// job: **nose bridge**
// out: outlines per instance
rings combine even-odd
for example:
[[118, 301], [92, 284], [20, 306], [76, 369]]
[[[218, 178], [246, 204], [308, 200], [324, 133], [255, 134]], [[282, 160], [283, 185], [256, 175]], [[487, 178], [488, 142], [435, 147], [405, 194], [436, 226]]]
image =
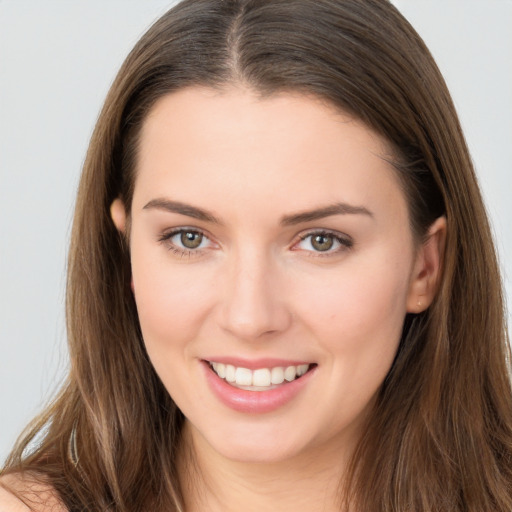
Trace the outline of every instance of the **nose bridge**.
[[279, 286], [278, 270], [277, 265], [269, 252], [248, 246], [234, 252], [233, 256], [230, 260], [230, 268], [228, 273], [222, 307], [222, 317], [223, 327], [236, 337], [243, 339], [257, 339], [265, 335], [279, 332], [287, 328], [290, 318], [290, 314], [287, 308], [285, 298]]

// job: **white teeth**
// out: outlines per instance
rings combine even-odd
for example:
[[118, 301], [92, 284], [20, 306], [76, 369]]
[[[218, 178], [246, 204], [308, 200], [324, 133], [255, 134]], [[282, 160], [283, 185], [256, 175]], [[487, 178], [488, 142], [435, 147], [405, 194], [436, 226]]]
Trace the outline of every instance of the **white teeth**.
[[309, 365], [307, 364], [302, 364], [304, 365], [299, 365], [297, 368], [297, 376], [301, 376], [305, 374], [307, 371], [309, 367]]
[[271, 369], [271, 383], [275, 385], [276, 385], [280, 384], [284, 382], [284, 369], [281, 367], [276, 367]]
[[253, 372], [252, 379], [252, 385], [254, 386], [267, 387], [271, 385], [271, 373], [269, 369], [263, 368], [265, 369], [258, 369]]
[[214, 367], [215, 370], [219, 377], [224, 378], [226, 377], [226, 365], [225, 365], [221, 363], [217, 363], [217, 367], [216, 368]]
[[225, 368], [225, 380], [231, 383], [235, 382], [235, 367], [231, 365], [227, 364]]
[[221, 363], [211, 362], [211, 367], [219, 377], [234, 385], [242, 387], [250, 387], [265, 388], [282, 384], [285, 381], [290, 382], [303, 375], [307, 372], [310, 366], [309, 364], [304, 364], [296, 366], [265, 368], [257, 369], [253, 371], [249, 369]]
[[289, 381], [293, 381], [295, 378], [297, 374], [297, 368], [294, 366], [289, 366], [285, 369], [284, 374], [284, 376], [285, 380]]
[[237, 385], [242, 386], [251, 386], [252, 384], [252, 374], [251, 370], [245, 368], [237, 367], [235, 373], [235, 381]]

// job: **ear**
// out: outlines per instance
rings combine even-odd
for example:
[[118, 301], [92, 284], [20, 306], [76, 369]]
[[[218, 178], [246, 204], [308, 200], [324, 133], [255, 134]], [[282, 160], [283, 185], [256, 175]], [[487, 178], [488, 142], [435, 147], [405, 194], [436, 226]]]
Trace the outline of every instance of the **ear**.
[[407, 300], [407, 312], [412, 313], [421, 313], [429, 307], [435, 296], [441, 275], [446, 237], [446, 219], [444, 216], [438, 218], [429, 228], [426, 239], [418, 249], [409, 288], [409, 294]]
[[124, 204], [120, 198], [116, 198], [112, 203], [110, 208], [110, 212], [112, 220], [115, 226], [120, 233], [125, 234], [126, 224], [126, 212]]

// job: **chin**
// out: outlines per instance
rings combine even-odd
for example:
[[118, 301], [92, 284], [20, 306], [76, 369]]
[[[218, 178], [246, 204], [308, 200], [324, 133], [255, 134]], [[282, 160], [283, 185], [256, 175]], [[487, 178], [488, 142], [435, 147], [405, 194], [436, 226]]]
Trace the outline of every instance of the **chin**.
[[206, 446], [216, 455], [231, 461], [243, 463], [279, 463], [292, 459], [308, 450], [312, 443], [305, 439], [296, 439], [290, 436], [289, 429], [273, 425], [261, 425], [261, 421], [255, 421], [259, 424], [222, 427], [214, 430], [201, 431], [194, 427], [189, 428], [195, 446], [202, 450]]

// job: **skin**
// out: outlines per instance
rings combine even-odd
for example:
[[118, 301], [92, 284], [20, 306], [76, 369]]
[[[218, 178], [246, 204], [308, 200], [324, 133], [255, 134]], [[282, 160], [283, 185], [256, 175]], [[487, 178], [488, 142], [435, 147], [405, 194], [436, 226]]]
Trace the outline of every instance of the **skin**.
[[[132, 208], [128, 213], [119, 199], [112, 204], [112, 218], [118, 229], [125, 232], [127, 215], [131, 215], [129, 232], [134, 292], [144, 339], [150, 359], [165, 386], [186, 417], [181, 474], [199, 478], [183, 477], [187, 510], [335, 510], [339, 481], [377, 392], [393, 361], [406, 312], [418, 313], [427, 308], [434, 297], [446, 227], [442, 218], [431, 226], [427, 243], [417, 244], [411, 232], [406, 201], [394, 169], [382, 158], [391, 156], [385, 141], [362, 123], [312, 97], [287, 93], [261, 99], [248, 89], [234, 87], [219, 92], [201, 88], [184, 89], [158, 100], [143, 125]], [[233, 355], [251, 360], [268, 357], [311, 362], [317, 365], [304, 388], [290, 401], [270, 413], [253, 414], [236, 411], [221, 403], [207, 384], [203, 361]], [[354, 213], [339, 213], [283, 224], [283, 218], [341, 203], [360, 209]], [[199, 219], [165, 209], [163, 201], [175, 201], [208, 211], [213, 218]], [[180, 228], [204, 234], [200, 248], [186, 251], [181, 244]], [[334, 246], [323, 253], [312, 245], [311, 233], [323, 233]], [[200, 481], [192, 490], [186, 483]]]
[[43, 484], [30, 476], [30, 474], [10, 474], [0, 477], [0, 510], [3, 512], [66, 512], [67, 509], [63, 506], [58, 497], [56, 492], [49, 486]]

